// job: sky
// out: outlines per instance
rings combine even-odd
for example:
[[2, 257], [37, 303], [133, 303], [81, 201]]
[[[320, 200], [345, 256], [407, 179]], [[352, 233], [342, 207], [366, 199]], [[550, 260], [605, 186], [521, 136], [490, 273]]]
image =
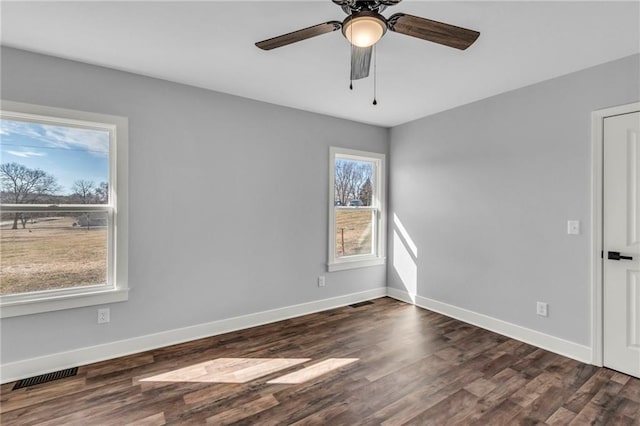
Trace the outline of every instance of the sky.
[[109, 164], [109, 135], [107, 131], [61, 126], [57, 126], [5, 119], [0, 119], [0, 163], [18, 163], [32, 169], [40, 169], [55, 177], [57, 182], [61, 186], [60, 195], [68, 195], [72, 193], [73, 183], [78, 180], [86, 180], [95, 182], [96, 186], [101, 182], [108, 182]]

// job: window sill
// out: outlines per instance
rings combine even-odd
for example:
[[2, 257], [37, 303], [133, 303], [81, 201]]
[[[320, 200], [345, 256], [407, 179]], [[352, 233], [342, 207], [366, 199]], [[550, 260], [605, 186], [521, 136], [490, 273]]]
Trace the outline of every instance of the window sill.
[[374, 266], [385, 265], [385, 258], [374, 258], [370, 259], [353, 260], [337, 262], [327, 264], [327, 268], [328, 272], [331, 272], [345, 270]]
[[128, 301], [129, 288], [115, 288], [117, 289], [74, 291], [49, 292], [38, 294], [34, 294], [27, 298], [23, 296], [6, 296], [0, 297], [0, 318], [6, 318], [60, 310]]

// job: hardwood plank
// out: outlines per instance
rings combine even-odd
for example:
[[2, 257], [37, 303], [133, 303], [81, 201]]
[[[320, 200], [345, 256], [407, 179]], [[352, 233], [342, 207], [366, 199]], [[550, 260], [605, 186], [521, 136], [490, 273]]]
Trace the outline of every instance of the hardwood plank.
[[278, 401], [271, 395], [268, 395], [237, 408], [233, 408], [206, 419], [207, 424], [224, 425], [233, 423], [250, 416], [278, 405]]
[[522, 419], [522, 422], [529, 422], [535, 424], [544, 422], [556, 412], [561, 406], [566, 394], [565, 390], [556, 386], [550, 386], [533, 401], [519, 414], [518, 418]]
[[477, 400], [476, 396], [463, 389], [461, 389], [447, 397], [403, 424], [410, 425], [441, 424], [455, 424], [459, 423], [475, 408]]
[[166, 424], [166, 420], [164, 415], [164, 411], [138, 420], [132, 423], [128, 423], [124, 426], [161, 426]]
[[624, 386], [620, 392], [620, 396], [631, 400], [635, 402], [640, 404], [640, 380], [631, 378]]
[[576, 413], [580, 413], [583, 409], [600, 389], [608, 383], [613, 374], [610, 370], [601, 369], [591, 376], [563, 405], [567, 409]]
[[623, 415], [627, 417], [635, 419], [639, 419], [640, 423], [640, 403], [635, 402], [629, 399], [623, 398], [623, 402], [618, 407], [618, 412]]
[[[623, 386], [619, 383], [610, 380], [602, 385], [599, 390], [574, 419], [571, 424], [583, 424], [588, 421], [600, 424], [606, 424], [618, 417], [618, 411], [625, 398], [619, 398], [618, 394], [621, 390]], [[618, 418], [618, 422], [624, 422], [622, 417]]]
[[10, 411], [43, 403], [52, 402], [61, 397], [67, 394], [80, 392], [85, 381], [85, 377], [77, 376], [60, 380], [56, 382], [56, 388], [52, 387], [49, 382], [27, 388], [23, 388], [3, 394], [0, 406], [0, 413], [3, 414]]
[[90, 369], [80, 368], [79, 373], [86, 369], [86, 377], [90, 378], [98, 376], [103, 376], [111, 373], [120, 372], [145, 365], [154, 363], [154, 356], [150, 353], [143, 353], [119, 358], [118, 362], [106, 361], [94, 364]]
[[495, 389], [497, 385], [489, 380], [483, 378], [479, 378], [473, 382], [463, 388], [477, 397], [480, 398], [484, 396], [488, 393]]
[[330, 405], [302, 419], [292, 423], [292, 426], [310, 426], [330, 424], [330, 420], [336, 416], [348, 410], [350, 408], [346, 402], [338, 402], [338, 403]]
[[563, 407], [561, 407], [556, 410], [556, 412], [547, 419], [546, 422], [549, 426], [554, 426], [567, 425], [575, 418], [576, 414], [568, 410]]
[[[619, 424], [640, 425], [640, 380], [617, 372], [577, 362], [518, 341], [388, 298], [377, 299], [370, 305], [355, 308], [345, 307], [326, 311], [80, 367], [77, 376], [14, 391], [11, 383], [0, 386], [1, 425], [151, 425], [174, 424], [300, 425], [511, 424]], [[337, 359], [358, 359], [345, 365], [327, 365]]]
[[492, 409], [488, 411], [476, 421], [470, 424], [477, 425], [505, 425], [514, 424], [513, 420], [519, 413], [522, 409], [520, 406], [506, 399]]

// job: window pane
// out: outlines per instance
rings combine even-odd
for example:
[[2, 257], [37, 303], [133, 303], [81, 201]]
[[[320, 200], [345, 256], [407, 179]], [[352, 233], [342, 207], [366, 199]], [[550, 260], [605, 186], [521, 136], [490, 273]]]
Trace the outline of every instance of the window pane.
[[374, 253], [373, 237], [374, 212], [370, 209], [361, 209], [349, 207], [335, 207], [336, 227], [336, 237], [335, 258], [357, 255], [365, 255]]
[[338, 206], [370, 206], [373, 204], [374, 184], [374, 163], [367, 161], [359, 161], [348, 159], [335, 158], [334, 204]]
[[23, 212], [21, 213], [3, 213], [0, 218], [0, 294], [12, 294], [36, 291], [95, 285], [107, 284], [108, 235], [108, 212], [41, 213]]
[[0, 142], [2, 163], [0, 165], [1, 203], [13, 204], [108, 204], [109, 160], [109, 132], [105, 130], [36, 123], [7, 119], [0, 119]]

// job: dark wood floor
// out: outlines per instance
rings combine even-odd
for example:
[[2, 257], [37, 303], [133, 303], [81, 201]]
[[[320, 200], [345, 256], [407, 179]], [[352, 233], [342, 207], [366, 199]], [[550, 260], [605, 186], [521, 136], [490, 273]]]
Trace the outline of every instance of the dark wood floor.
[[584, 364], [434, 313], [388, 298], [381, 298], [366, 306], [346, 307], [81, 367], [77, 376], [13, 391], [13, 383], [1, 386], [1, 421], [3, 425], [62, 424], [94, 425], [227, 424], [251, 424], [268, 425], [287, 424], [366, 425], [519, 424], [640, 424], [640, 380], [613, 371]]

